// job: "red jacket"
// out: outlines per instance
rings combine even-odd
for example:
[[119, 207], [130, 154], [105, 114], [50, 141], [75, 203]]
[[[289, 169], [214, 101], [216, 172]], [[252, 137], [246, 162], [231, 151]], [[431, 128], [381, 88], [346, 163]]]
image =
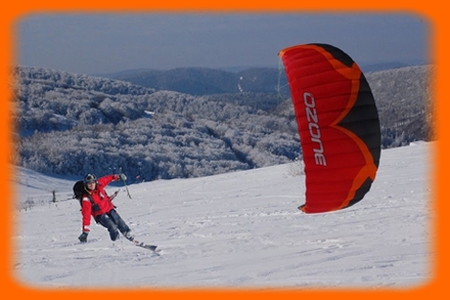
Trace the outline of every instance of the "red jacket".
[[82, 228], [83, 232], [89, 232], [90, 226], [91, 216], [95, 217], [109, 212], [114, 209], [114, 205], [112, 204], [111, 197], [107, 195], [104, 189], [110, 182], [119, 180], [119, 176], [115, 175], [109, 175], [102, 177], [97, 180], [96, 188], [91, 191], [87, 191], [82, 197], [82, 210], [81, 208], [82, 216]]

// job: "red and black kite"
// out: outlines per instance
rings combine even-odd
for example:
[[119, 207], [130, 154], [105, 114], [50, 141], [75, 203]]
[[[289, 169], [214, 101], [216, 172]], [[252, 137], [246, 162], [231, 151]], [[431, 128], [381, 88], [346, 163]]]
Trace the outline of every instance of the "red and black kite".
[[323, 44], [307, 44], [286, 48], [279, 53], [285, 68], [297, 120], [305, 168], [306, 186], [306, 202], [299, 208], [306, 213], [317, 213], [333, 211], [348, 207], [360, 201], [369, 190], [375, 178], [379, 163], [381, 150], [381, 139], [378, 113], [371, 90], [365, 77], [356, 63], [345, 53], [334, 46]]

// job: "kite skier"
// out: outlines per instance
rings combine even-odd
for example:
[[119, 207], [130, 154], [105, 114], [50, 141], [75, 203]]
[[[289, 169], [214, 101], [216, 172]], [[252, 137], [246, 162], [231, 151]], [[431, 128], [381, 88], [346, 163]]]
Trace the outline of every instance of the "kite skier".
[[82, 233], [78, 238], [82, 243], [86, 242], [90, 229], [91, 215], [95, 221], [107, 229], [111, 240], [114, 241], [119, 237], [119, 230], [128, 240], [133, 241], [134, 238], [129, 227], [117, 212], [112, 200], [115, 196], [117, 192], [111, 196], [106, 193], [104, 189], [111, 181], [126, 180], [126, 174], [116, 174], [104, 176], [97, 179], [95, 175], [89, 174], [85, 176], [83, 182], [84, 190], [81, 197], [82, 229]]

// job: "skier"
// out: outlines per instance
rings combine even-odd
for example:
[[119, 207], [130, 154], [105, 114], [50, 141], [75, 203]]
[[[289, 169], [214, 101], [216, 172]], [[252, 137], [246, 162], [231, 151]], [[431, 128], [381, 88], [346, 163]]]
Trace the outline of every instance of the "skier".
[[95, 175], [88, 174], [83, 180], [84, 188], [81, 200], [82, 210], [82, 233], [78, 238], [82, 243], [86, 242], [90, 229], [91, 214], [93, 216], [95, 221], [105, 227], [109, 232], [111, 240], [114, 241], [119, 237], [119, 230], [128, 240], [133, 241], [134, 238], [129, 227], [128, 226], [116, 211], [112, 201], [115, 195], [111, 196], [108, 196], [104, 189], [110, 182], [120, 180], [126, 181], [126, 174], [117, 174], [107, 175], [97, 179]]

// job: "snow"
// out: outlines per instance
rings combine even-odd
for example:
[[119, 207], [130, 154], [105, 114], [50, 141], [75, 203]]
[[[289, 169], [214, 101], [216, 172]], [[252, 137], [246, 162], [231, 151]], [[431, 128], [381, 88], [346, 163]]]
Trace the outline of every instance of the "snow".
[[[128, 198], [124, 188], [114, 200], [120, 214], [130, 226], [138, 240], [159, 246], [159, 255], [135, 246], [124, 238], [114, 242], [110, 241], [106, 230], [93, 222], [87, 244], [79, 244], [77, 238], [81, 231], [81, 216], [77, 200], [71, 200], [71, 189], [76, 178], [58, 178], [18, 168], [15, 179], [17, 202], [35, 201], [32, 207], [15, 211], [16, 233], [13, 237], [14, 251], [13, 272], [18, 281], [34, 287], [115, 288], [295, 288], [299, 289], [322, 288], [379, 288], [386, 287], [402, 289], [424, 285], [433, 277], [432, 258], [433, 254], [432, 211], [429, 203], [432, 192], [429, 177], [433, 143], [418, 142], [406, 147], [383, 150], [378, 174], [372, 188], [363, 200], [354, 206], [337, 212], [321, 214], [304, 214], [296, 208], [304, 202], [304, 175], [294, 175], [289, 164], [192, 179], [161, 180], [127, 186], [133, 199]], [[52, 190], [56, 190], [57, 203], [52, 203]], [[111, 193], [120, 187], [109, 186], [107, 191]]]

